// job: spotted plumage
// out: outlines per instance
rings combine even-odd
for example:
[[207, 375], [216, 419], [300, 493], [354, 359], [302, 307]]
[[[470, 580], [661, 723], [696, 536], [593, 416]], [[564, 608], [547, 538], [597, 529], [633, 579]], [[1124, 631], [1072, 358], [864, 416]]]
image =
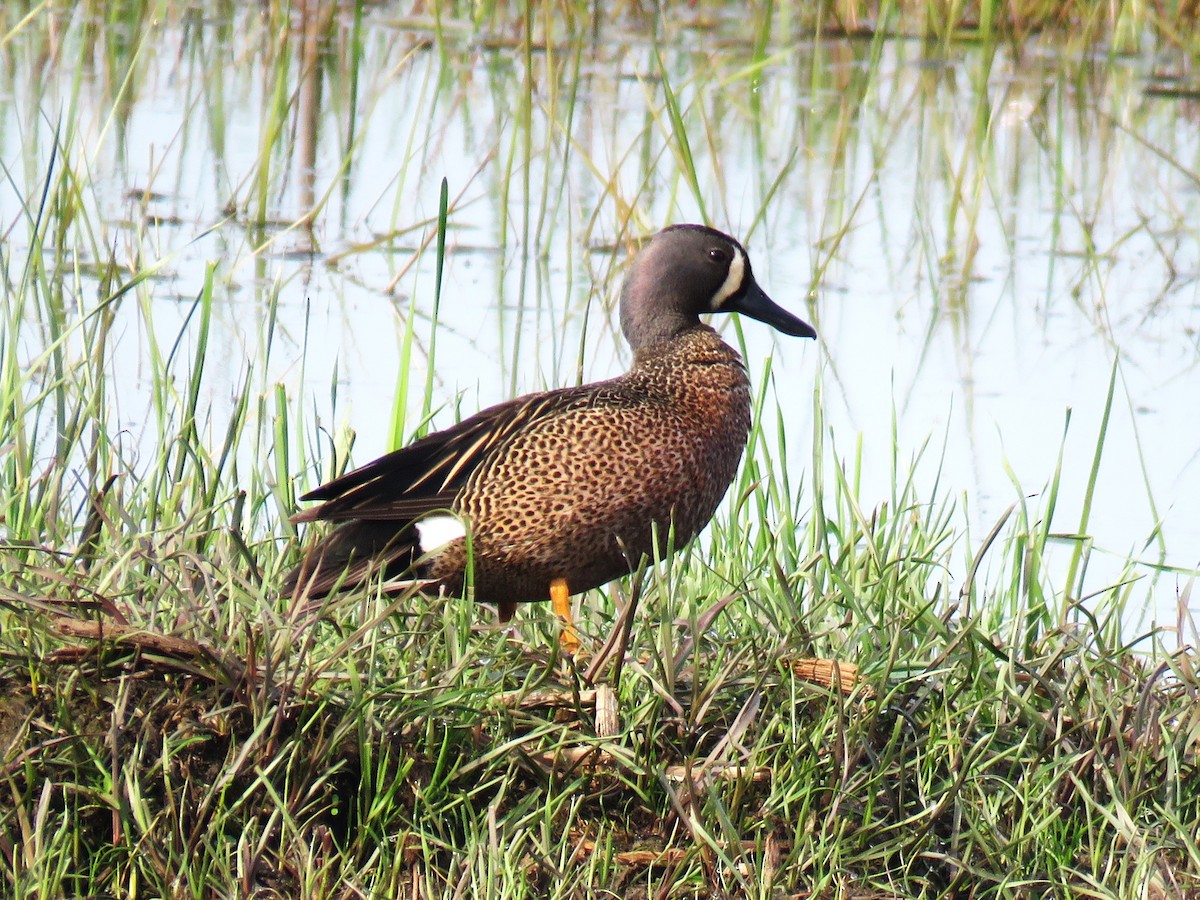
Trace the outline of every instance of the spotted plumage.
[[621, 327], [635, 354], [630, 372], [607, 381], [529, 395], [487, 409], [450, 428], [429, 435], [321, 487], [303, 498], [324, 502], [295, 516], [297, 522], [330, 520], [338, 526], [310, 549], [284, 585], [289, 594], [313, 597], [354, 586], [380, 573], [398, 587], [417, 581], [462, 593], [469, 557], [475, 601], [496, 603], [506, 618], [515, 603], [545, 600], [556, 580], [576, 594], [628, 574], [644, 557], [661, 551], [672, 527], [674, 546], [683, 547], [707, 524], [735, 475], [751, 424], [750, 386], [740, 356], [697, 317], [706, 312], [741, 312], [791, 335], [814, 337], [813, 328], [774, 304], [755, 282], [745, 250], [733, 238], [703, 226], [674, 226], [656, 235], [634, 261], [621, 295]]

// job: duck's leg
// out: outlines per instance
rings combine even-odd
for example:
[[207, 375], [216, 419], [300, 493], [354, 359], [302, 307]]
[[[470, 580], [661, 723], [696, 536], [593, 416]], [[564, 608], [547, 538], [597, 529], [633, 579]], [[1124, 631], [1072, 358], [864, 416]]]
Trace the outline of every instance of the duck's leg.
[[521, 636], [513, 620], [516, 610], [516, 604], [508, 601], [499, 601], [496, 605], [499, 625], [510, 641], [521, 642]]
[[562, 624], [562, 630], [560, 634], [560, 647], [565, 654], [574, 656], [580, 645], [580, 640], [573, 623], [570, 599], [570, 594], [567, 581], [562, 578], [555, 578], [550, 585], [550, 593], [554, 613], [559, 619]]

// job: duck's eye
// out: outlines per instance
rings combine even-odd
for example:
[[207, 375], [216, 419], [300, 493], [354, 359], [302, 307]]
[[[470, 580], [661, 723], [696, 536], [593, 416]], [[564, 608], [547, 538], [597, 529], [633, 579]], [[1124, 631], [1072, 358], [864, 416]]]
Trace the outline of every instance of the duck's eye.
[[708, 257], [715, 262], [726, 262], [728, 259], [728, 255], [723, 249], [714, 247], [708, 250]]

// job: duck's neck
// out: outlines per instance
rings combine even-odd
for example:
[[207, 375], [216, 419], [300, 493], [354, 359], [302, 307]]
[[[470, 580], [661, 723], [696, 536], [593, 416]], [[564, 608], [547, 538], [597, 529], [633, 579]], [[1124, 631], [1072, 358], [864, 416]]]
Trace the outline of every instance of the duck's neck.
[[673, 335], [670, 339], [641, 344], [633, 348], [633, 367], [649, 364], [668, 356], [678, 356], [683, 359], [690, 359], [698, 352], [706, 352], [717, 346], [725, 347], [714, 328], [701, 323], [697, 323]]
[[[683, 313], [684, 304], [676, 297], [670, 296], [670, 288], [665, 285], [650, 283], [643, 270], [635, 269], [628, 278], [623, 288], [620, 303], [620, 315], [622, 331], [632, 350], [637, 354], [643, 350], [657, 345], [670, 343], [692, 329], [703, 327], [695, 313]], [[668, 296], [655, 296], [665, 292]]]

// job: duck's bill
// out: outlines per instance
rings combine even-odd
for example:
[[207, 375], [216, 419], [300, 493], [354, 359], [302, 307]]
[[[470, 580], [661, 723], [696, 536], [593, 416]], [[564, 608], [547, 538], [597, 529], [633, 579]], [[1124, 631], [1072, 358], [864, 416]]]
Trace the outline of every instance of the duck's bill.
[[799, 337], [816, 338], [817, 334], [814, 328], [806, 322], [795, 316], [772, 301], [756, 283], [752, 283], [744, 295], [731, 301], [725, 308], [729, 311], [748, 316], [769, 325], [785, 334]]

